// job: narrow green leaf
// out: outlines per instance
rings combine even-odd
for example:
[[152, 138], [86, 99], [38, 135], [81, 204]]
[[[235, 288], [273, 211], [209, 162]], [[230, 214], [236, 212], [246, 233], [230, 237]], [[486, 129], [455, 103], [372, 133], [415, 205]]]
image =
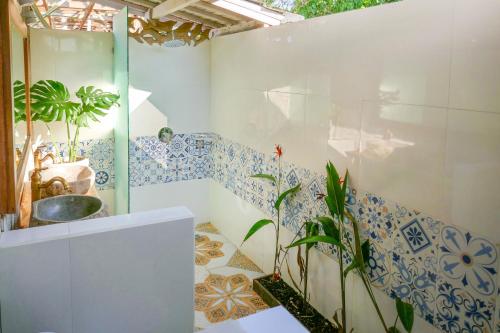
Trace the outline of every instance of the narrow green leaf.
[[257, 174], [250, 176], [253, 178], [259, 178], [268, 180], [272, 181], [276, 186], [277, 182], [277, 179], [273, 175], [267, 174]]
[[325, 196], [325, 201], [328, 207], [330, 213], [333, 217], [338, 216], [339, 216], [339, 212], [338, 210], [337, 203], [334, 197], [329, 196]]
[[276, 208], [274, 209], [279, 209], [280, 206], [282, 202], [288, 195], [293, 194], [299, 191], [301, 186], [300, 182], [299, 184], [294, 187], [293, 187], [282, 193], [281, 194], [276, 201], [274, 207]]
[[398, 315], [401, 321], [403, 326], [408, 333], [412, 333], [411, 332], [413, 326], [414, 318], [414, 314], [413, 307], [411, 304], [404, 302], [400, 299], [396, 297], [396, 307]]
[[299, 240], [286, 247], [288, 248], [295, 247], [300, 245], [312, 243], [317, 243], [321, 242], [322, 243], [326, 243], [338, 246], [343, 248], [341, 249], [345, 249], [344, 245], [342, 245], [339, 241], [339, 240], [333, 238], [333, 237], [323, 235], [319, 235], [317, 236], [307, 237]]
[[353, 227], [353, 232], [355, 244], [355, 254], [354, 254], [356, 259], [359, 264], [359, 268], [361, 271], [365, 271], [365, 263], [362, 246], [360, 236], [358, 224], [356, 220], [348, 210], [346, 210], [345, 213], [349, 220], [350, 220]]
[[274, 224], [273, 220], [263, 219], [258, 221], [250, 228], [243, 241], [244, 242], [249, 239], [252, 235], [263, 227], [269, 224]]
[[335, 224], [334, 220], [329, 217], [324, 216], [322, 217], [317, 217], [316, 219], [322, 224], [323, 230], [325, 234], [332, 237], [336, 239], [340, 239], [339, 234], [340, 234], [339, 230]]

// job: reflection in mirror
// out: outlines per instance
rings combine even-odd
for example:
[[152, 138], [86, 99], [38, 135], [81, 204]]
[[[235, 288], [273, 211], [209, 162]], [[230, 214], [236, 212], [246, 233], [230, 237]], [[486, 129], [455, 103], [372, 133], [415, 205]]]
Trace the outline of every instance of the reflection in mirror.
[[24, 60], [24, 39], [22, 34], [18, 29], [16, 25], [12, 24], [11, 27], [11, 77], [13, 85], [13, 108], [15, 124], [14, 131], [14, 141], [16, 149], [16, 154], [15, 158], [16, 162], [16, 167], [18, 167], [22, 158], [22, 154], [26, 142], [27, 136], [26, 111], [25, 113], [26, 101], [15, 97], [21, 92], [24, 96], [25, 77]]

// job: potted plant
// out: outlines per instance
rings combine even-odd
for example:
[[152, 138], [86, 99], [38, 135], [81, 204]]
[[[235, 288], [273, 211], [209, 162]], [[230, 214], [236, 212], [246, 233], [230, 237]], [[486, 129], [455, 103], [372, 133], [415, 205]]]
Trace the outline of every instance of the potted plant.
[[[32, 120], [35, 121], [39, 120], [48, 123], [55, 121], [64, 121], [66, 126], [68, 157], [64, 162], [71, 163], [76, 163], [83, 158], [78, 153], [80, 129], [83, 127], [89, 127], [91, 121], [99, 122], [99, 118], [106, 115], [108, 110], [115, 105], [118, 105], [119, 95], [104, 91], [93, 86], [82, 86], [75, 94], [79, 102], [72, 101], [70, 94], [66, 86], [62, 82], [51, 80], [40, 80], [33, 85], [30, 89], [31, 99]], [[14, 88], [16, 110], [22, 115], [23, 106], [22, 102], [25, 98], [25, 92], [24, 83], [16, 81]]]
[[[273, 306], [282, 305], [286, 308], [300, 321], [313, 332], [336, 332], [332, 324], [314, 309], [307, 301], [308, 286], [307, 282], [308, 278], [309, 252], [313, 245], [310, 244], [306, 245], [306, 258], [302, 266], [302, 276], [301, 281], [304, 287], [303, 292], [297, 285], [295, 281], [293, 281], [299, 293], [281, 279], [281, 269], [283, 264], [287, 259], [288, 250], [283, 250], [279, 244], [280, 236], [280, 229], [282, 213], [282, 206], [287, 203], [285, 199], [289, 196], [298, 193], [301, 187], [300, 183], [295, 186], [283, 191], [283, 183], [282, 162], [283, 150], [281, 146], [276, 145], [275, 150], [275, 155], [278, 165], [278, 175], [264, 174], [257, 174], [250, 177], [261, 179], [270, 182], [275, 189], [276, 193], [276, 198], [273, 207], [276, 213], [276, 221], [269, 219], [263, 219], [256, 222], [249, 230], [244, 238], [243, 243], [255, 234], [259, 230], [268, 225], [273, 225], [275, 233], [274, 260], [273, 273], [253, 281], [254, 289], [264, 300], [268, 305]], [[313, 222], [305, 222], [295, 237], [298, 239], [302, 230], [305, 230], [306, 236], [310, 236], [317, 235], [319, 230], [318, 225]]]
[[[399, 319], [406, 331], [410, 333], [413, 325], [413, 309], [412, 305], [404, 302], [397, 298], [396, 303], [397, 316], [393, 326], [388, 325], [381, 312], [371, 286], [366, 269], [369, 251], [369, 240], [362, 242], [359, 232], [358, 224], [356, 220], [346, 207], [346, 195], [349, 178], [348, 170], [342, 180], [331, 162], [326, 166], [327, 176], [327, 194], [319, 197], [324, 199], [329, 211], [330, 215], [315, 218], [322, 226], [324, 235], [306, 235], [303, 239], [293, 242], [288, 247], [293, 247], [321, 242], [330, 244], [336, 247], [339, 258], [339, 277], [341, 285], [341, 294], [342, 306], [340, 310], [341, 315], [339, 319], [337, 313], [333, 316], [334, 321], [340, 332], [344, 333], [348, 332], [346, 317], [347, 310], [346, 303], [346, 278], [350, 272], [356, 272], [363, 283], [385, 332], [390, 333], [399, 332], [397, 325]], [[348, 256], [350, 264], [345, 268], [343, 261], [344, 255]], [[352, 239], [348, 236], [350, 231], [353, 235]]]

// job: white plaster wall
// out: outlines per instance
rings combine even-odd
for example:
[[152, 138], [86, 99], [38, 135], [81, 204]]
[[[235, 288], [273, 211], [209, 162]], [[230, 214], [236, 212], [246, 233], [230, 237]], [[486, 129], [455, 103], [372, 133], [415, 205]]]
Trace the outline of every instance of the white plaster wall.
[[[464, 0], [406, 0], [401, 2], [217, 38], [211, 41], [211, 129], [224, 137], [269, 154], [277, 143], [284, 145], [285, 160], [321, 173], [327, 160], [331, 160], [341, 169], [349, 168], [355, 187], [424, 212], [447, 223], [455, 224], [500, 243], [498, 207], [500, 180], [500, 138], [500, 2], [493, 0], [468, 1]], [[212, 222], [236, 244], [240, 244], [249, 227], [264, 214], [212, 181], [210, 188]], [[311, 277], [312, 303], [329, 318], [338, 306], [339, 295], [331, 294], [336, 289], [338, 264], [322, 254], [315, 254]], [[379, 324], [359, 281], [352, 281], [350, 287], [351, 323], [357, 332], [372, 332]], [[241, 249], [267, 272], [271, 271], [273, 244], [272, 231], [259, 233]], [[394, 304], [386, 295], [378, 295], [384, 312], [394, 314]], [[434, 332], [435, 328], [417, 318], [413, 332]], [[285, 230], [283, 239], [290, 241], [290, 235]]]
[[[30, 29], [31, 70], [32, 84], [39, 80], [58, 80], [67, 86], [73, 100], [77, 101], [75, 93], [82, 86], [92, 85], [103, 90], [115, 92], [113, 84], [113, 40], [112, 33], [78, 31], [68, 31], [44, 29]], [[102, 118], [100, 123], [81, 130], [80, 140], [106, 138], [113, 137], [114, 113], [112, 109], [108, 115]], [[40, 136], [44, 140], [52, 140], [56, 142], [66, 142], [66, 128], [64, 123], [49, 124], [52, 132], [52, 137], [48, 136], [47, 129], [43, 123], [35, 122], [33, 128], [35, 135]]]

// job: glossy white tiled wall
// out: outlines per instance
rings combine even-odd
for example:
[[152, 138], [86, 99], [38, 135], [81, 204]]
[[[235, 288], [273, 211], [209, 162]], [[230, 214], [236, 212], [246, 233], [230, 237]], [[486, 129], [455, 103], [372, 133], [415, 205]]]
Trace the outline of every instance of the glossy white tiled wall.
[[298, 165], [322, 172], [326, 160], [330, 159], [341, 168], [349, 168], [356, 188], [376, 193], [388, 199], [424, 212], [447, 223], [454, 223], [499, 242], [500, 235], [494, 226], [500, 221], [496, 204], [499, 200], [497, 175], [500, 171], [499, 130], [500, 114], [500, 4], [494, 0], [406, 0], [401, 2], [218, 38], [211, 41], [211, 126], [213, 131], [229, 139], [269, 154], [277, 142], [285, 147], [285, 158]]
[[[141, 136], [152, 136], [156, 137], [160, 128], [168, 126], [172, 128], [175, 134], [203, 133], [209, 131], [210, 91], [210, 43], [204, 43], [197, 47], [185, 47], [171, 48], [141, 44], [129, 37], [129, 71], [130, 87], [129, 91], [130, 105], [130, 133], [129, 137], [132, 141]], [[208, 196], [208, 179], [202, 179], [136, 187], [130, 187], [131, 212], [133, 212], [185, 204], [196, 214], [196, 223], [209, 221]], [[134, 169], [134, 164], [129, 167]]]
[[210, 43], [204, 43], [197, 47], [185, 47], [171, 48], [141, 44], [129, 37], [129, 47], [130, 113], [130, 137], [157, 135], [160, 128], [168, 125], [177, 133], [207, 132], [209, 128], [210, 88]]

